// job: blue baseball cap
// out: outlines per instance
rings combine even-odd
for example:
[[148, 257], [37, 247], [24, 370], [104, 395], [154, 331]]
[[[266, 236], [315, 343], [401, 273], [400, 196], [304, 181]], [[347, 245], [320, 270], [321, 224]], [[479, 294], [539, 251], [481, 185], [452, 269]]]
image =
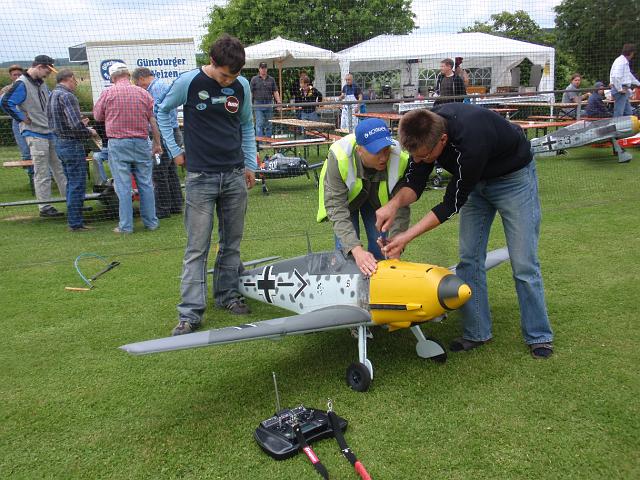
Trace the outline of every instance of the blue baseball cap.
[[368, 118], [358, 123], [355, 130], [356, 139], [356, 143], [365, 148], [370, 154], [376, 154], [385, 147], [393, 145], [393, 141], [390, 130], [382, 119], [374, 118]]

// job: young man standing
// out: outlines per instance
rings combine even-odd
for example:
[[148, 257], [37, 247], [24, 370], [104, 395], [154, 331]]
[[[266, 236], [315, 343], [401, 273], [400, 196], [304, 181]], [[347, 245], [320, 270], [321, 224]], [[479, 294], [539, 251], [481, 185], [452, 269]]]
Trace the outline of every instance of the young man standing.
[[[439, 97], [446, 97], [466, 95], [466, 87], [463, 79], [454, 73], [454, 60], [447, 58], [441, 61], [440, 68], [441, 73], [437, 77], [435, 90], [438, 96]], [[463, 102], [464, 98], [448, 99], [443, 100], [438, 98], [435, 100], [434, 105], [437, 105], [454, 102]]]
[[[256, 149], [249, 81], [238, 75], [245, 62], [244, 48], [238, 39], [225, 34], [216, 41], [209, 50], [210, 64], [183, 74], [175, 81], [161, 103], [156, 106], [159, 125], [170, 155], [178, 165], [185, 164], [187, 169], [185, 223], [187, 242], [184, 258], [181, 285], [181, 302], [178, 306], [178, 325], [173, 329], [172, 335], [188, 334], [200, 326], [207, 305], [207, 263], [215, 212], [218, 216], [219, 247], [215, 264], [214, 293], [216, 305], [236, 314], [248, 314], [250, 311], [238, 289], [239, 273], [242, 268], [240, 257], [240, 244], [242, 239], [248, 192], [255, 185]], [[176, 144], [170, 119], [170, 111], [184, 104], [184, 151]]]
[[403, 116], [399, 128], [400, 143], [412, 156], [404, 186], [387, 204], [377, 211], [377, 229], [387, 232], [399, 208], [417, 201], [436, 162], [453, 175], [442, 202], [431, 209], [421, 220], [406, 231], [391, 238], [382, 249], [389, 256], [397, 256], [412, 239], [435, 228], [455, 214], [460, 212], [459, 241], [460, 262], [455, 273], [470, 286], [474, 297], [462, 307], [463, 336], [451, 342], [452, 351], [466, 351], [482, 345], [492, 339], [492, 327], [486, 280], [485, 259], [491, 225], [497, 212], [502, 219], [520, 308], [521, 328], [525, 342], [534, 358], [547, 358], [553, 354], [553, 336], [546, 309], [543, 285], [538, 256], [538, 241], [541, 215], [538, 194], [536, 169], [529, 142], [521, 129], [490, 110], [472, 105], [453, 103], [435, 109], [410, 111]]
[[[51, 198], [51, 175], [52, 173], [61, 195], [66, 197], [66, 190], [67, 180], [64, 174], [62, 165], [55, 151], [55, 140], [49, 126], [47, 114], [47, 105], [49, 101], [50, 92], [44, 81], [51, 72], [58, 73], [54, 66], [54, 60], [46, 55], [37, 55], [34, 60], [31, 67], [17, 79], [11, 88], [2, 98], [2, 108], [15, 120], [20, 123], [20, 132], [24, 138], [29, 148], [34, 168], [34, 186], [37, 199], [41, 201]], [[64, 215], [49, 204], [41, 203], [39, 207], [41, 217], [56, 217]]]

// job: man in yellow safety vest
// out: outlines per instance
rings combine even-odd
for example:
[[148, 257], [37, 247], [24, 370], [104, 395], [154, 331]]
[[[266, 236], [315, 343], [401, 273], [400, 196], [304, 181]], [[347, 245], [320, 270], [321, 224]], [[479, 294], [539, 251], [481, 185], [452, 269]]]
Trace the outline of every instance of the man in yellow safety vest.
[[[359, 123], [354, 134], [350, 134], [335, 142], [330, 148], [320, 176], [319, 195], [318, 222], [328, 219], [332, 222], [335, 235], [336, 249], [342, 250], [345, 255], [351, 253], [363, 274], [370, 275], [375, 272], [377, 261], [384, 258], [377, 241], [379, 235], [375, 225], [375, 210], [386, 204], [398, 188], [408, 166], [409, 154], [402, 150], [398, 142], [391, 137], [391, 133], [383, 119], [369, 118]], [[390, 236], [408, 229], [410, 212], [406, 208], [396, 216]], [[368, 250], [364, 249], [360, 240], [360, 216], [364, 225], [368, 243]]]

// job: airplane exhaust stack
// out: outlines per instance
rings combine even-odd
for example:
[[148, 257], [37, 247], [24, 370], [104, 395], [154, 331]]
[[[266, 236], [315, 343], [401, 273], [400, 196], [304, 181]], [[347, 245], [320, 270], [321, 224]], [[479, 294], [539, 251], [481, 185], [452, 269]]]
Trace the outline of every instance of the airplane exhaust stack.
[[452, 274], [443, 277], [438, 286], [438, 300], [444, 309], [453, 310], [459, 308], [467, 302], [471, 297], [471, 290], [469, 286], [461, 280], [458, 276]]

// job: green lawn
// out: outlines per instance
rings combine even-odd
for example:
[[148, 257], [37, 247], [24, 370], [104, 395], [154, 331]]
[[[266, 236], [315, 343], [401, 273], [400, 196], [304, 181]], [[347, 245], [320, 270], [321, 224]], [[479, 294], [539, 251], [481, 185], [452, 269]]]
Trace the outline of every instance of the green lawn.
[[[139, 357], [130, 356], [116, 348], [124, 343], [168, 335], [175, 323], [185, 234], [180, 215], [162, 221], [159, 231], [146, 232], [137, 218], [135, 235], [120, 237], [111, 233], [116, 221], [96, 221], [93, 233], [67, 233], [64, 220], [38, 219], [36, 206], [0, 210], [0, 245], [2, 324], [0, 406], [0, 478], [237, 478], [286, 479], [319, 478], [303, 455], [278, 463], [261, 452], [252, 438], [253, 428], [275, 410], [271, 371], [277, 372], [283, 405], [325, 408], [330, 396], [338, 413], [348, 419], [347, 441], [375, 479], [474, 478], [640, 478], [640, 348], [638, 301], [640, 234], [639, 154], [630, 164], [618, 165], [608, 149], [580, 148], [564, 156], [538, 160], [543, 217], [540, 251], [549, 312], [556, 335], [556, 353], [550, 361], [533, 361], [521, 340], [517, 303], [508, 265], [490, 272], [490, 294], [494, 319], [494, 342], [476, 351], [451, 355], [444, 366], [416, 357], [412, 333], [375, 331], [368, 352], [376, 372], [372, 388], [365, 395], [348, 390], [343, 379], [346, 366], [357, 358], [357, 343], [344, 331]], [[251, 191], [243, 253], [244, 260], [271, 255], [293, 256], [306, 253], [307, 233], [314, 250], [332, 249], [331, 226], [314, 224], [316, 194], [312, 181], [302, 178], [270, 181], [271, 195], [263, 196], [258, 188]], [[451, 265], [457, 260], [456, 219], [413, 242], [404, 259]], [[104, 276], [91, 292], [71, 293], [64, 286], [83, 286], [72, 265], [75, 256], [89, 251], [121, 262], [121, 266]], [[30, 198], [26, 175], [18, 169], [0, 170], [0, 202]], [[332, 439], [314, 446], [333, 478], [357, 478]], [[424, 331], [446, 343], [459, 333], [456, 313], [444, 323], [424, 326]], [[211, 306], [206, 315], [208, 327], [230, 325], [241, 320]], [[252, 301], [251, 322], [287, 313]], [[436, 202], [443, 192], [427, 192], [413, 209], [415, 220]], [[496, 222], [490, 247], [504, 244], [500, 224]], [[15, 150], [0, 148], [0, 160], [17, 159]], [[92, 274], [101, 266], [88, 259], [81, 265]]]

